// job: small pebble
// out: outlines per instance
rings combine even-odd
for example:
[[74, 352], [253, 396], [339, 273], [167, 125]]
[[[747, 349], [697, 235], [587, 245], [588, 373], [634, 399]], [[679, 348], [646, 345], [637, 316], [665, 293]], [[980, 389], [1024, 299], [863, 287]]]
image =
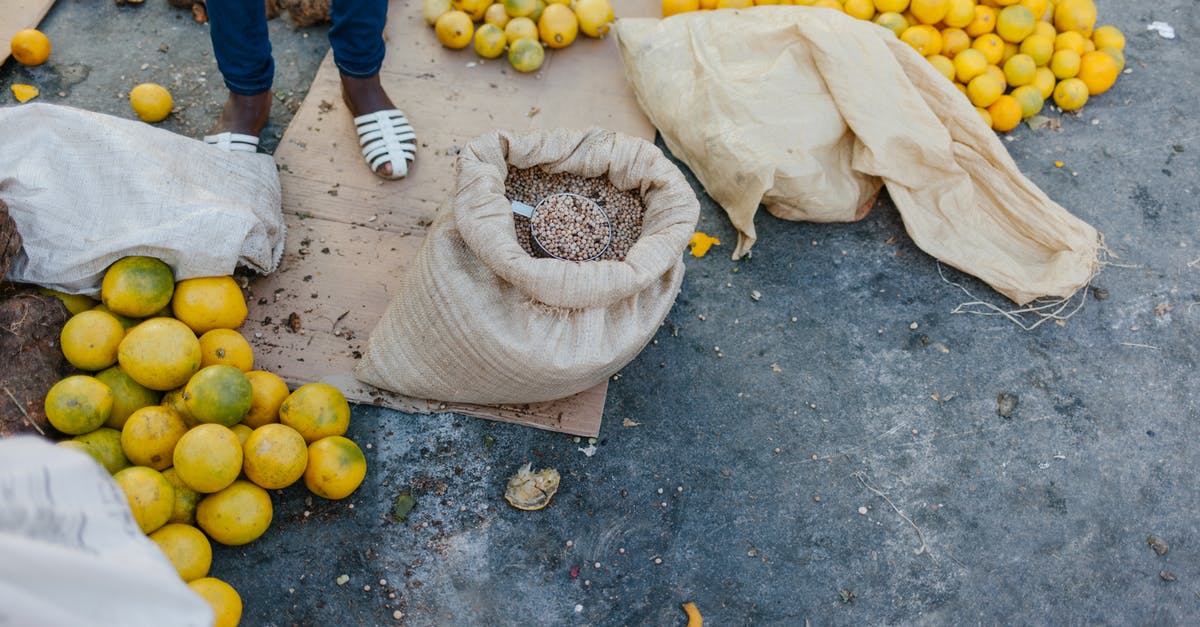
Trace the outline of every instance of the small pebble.
[[655, 558], [654, 561], [655, 564], [658, 565], [662, 564], [663, 562], [664, 561], [660, 558]]
[[822, 497], [819, 495], [814, 495], [813, 497], [813, 501], [816, 502], [820, 502], [822, 501]]
[[575, 613], [582, 613], [583, 609], [584, 609], [582, 604], [576, 604], [574, 608]]
[[914, 330], [918, 329], [918, 325], [919, 326], [917, 322], [912, 322], [909, 326], [910, 330]]
[[857, 511], [859, 515], [864, 515], [864, 516], [868, 513], [868, 509], [864, 506], [860, 506]]
[[395, 599], [396, 597], [395, 593], [389, 593], [388, 596], [389, 599]]
[[657, 488], [657, 493], [659, 494], [663, 494], [664, 492], [663, 488], [659, 488], [658, 490]]
[[379, 581], [379, 585], [384, 586], [388, 585], [387, 584], [387, 580], [385, 579], [380, 579]]
[[392, 615], [393, 615], [393, 618], [398, 620], [402, 618], [403, 618], [404, 614], [399, 610], [395, 610]]
[[595, 562], [594, 564], [594, 568], [597, 569], [601, 568], [601, 563], [599, 562]]
[[363, 587], [363, 591], [368, 592], [371, 590], [371, 586], [369, 585], [364, 585]]
[[619, 554], [625, 554], [626, 550], [623, 548], [619, 548], [618, 551]]
[[344, 574], [337, 577], [335, 581], [336, 581], [337, 585], [343, 585], [349, 581], [350, 577]]
[[567, 540], [565, 544], [566, 547], [568, 548], [572, 547], [574, 543], [573, 542], [572, 540]]

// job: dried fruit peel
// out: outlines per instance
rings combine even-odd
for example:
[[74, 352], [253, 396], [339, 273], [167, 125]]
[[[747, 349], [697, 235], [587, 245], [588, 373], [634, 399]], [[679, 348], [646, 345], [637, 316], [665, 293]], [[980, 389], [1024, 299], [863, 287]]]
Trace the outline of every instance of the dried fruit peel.
[[40, 92], [37, 87], [26, 84], [14, 84], [10, 86], [14, 96], [19, 103], [24, 103], [38, 96]]
[[688, 619], [687, 627], [702, 627], [703, 623], [703, 619], [699, 611], [694, 602], [688, 602], [681, 605]]
[[536, 472], [531, 471], [531, 463], [525, 463], [513, 477], [509, 479], [504, 497], [510, 505], [518, 509], [529, 511], [539, 510], [547, 506], [559, 487], [560, 475], [556, 469], [549, 468]]
[[689, 241], [692, 256], [698, 258], [703, 257], [713, 245], [719, 245], [721, 241], [702, 232], [696, 231]]

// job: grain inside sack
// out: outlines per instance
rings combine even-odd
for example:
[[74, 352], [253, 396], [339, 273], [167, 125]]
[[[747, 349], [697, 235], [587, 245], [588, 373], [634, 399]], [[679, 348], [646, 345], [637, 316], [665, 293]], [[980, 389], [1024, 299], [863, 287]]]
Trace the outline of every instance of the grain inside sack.
[[[471, 140], [459, 157], [455, 191], [440, 210], [420, 250], [404, 271], [395, 297], [373, 331], [366, 352], [354, 374], [364, 382], [411, 397], [483, 404], [529, 403], [563, 398], [600, 384], [634, 358], [649, 341], [673, 305], [684, 275], [682, 255], [698, 221], [700, 203], [681, 172], [656, 146], [644, 140], [601, 129], [583, 131], [558, 129], [523, 133], [495, 131]], [[529, 227], [517, 223], [510, 200], [538, 201], [541, 194], [565, 191], [554, 177], [574, 177], [575, 183], [599, 187], [568, 190], [599, 201], [614, 225], [640, 222], [640, 229], [616, 238], [598, 261], [576, 262], [532, 256], [531, 244], [517, 235]], [[529, 181], [546, 190], [509, 188], [510, 172], [523, 170], [539, 174]], [[617, 197], [636, 199], [623, 214]]]

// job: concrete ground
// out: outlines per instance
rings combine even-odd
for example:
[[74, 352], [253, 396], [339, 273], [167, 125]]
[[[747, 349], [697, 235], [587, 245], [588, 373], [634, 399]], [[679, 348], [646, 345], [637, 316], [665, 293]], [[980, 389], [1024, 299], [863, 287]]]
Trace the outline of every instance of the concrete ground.
[[[886, 197], [859, 224], [791, 224], [762, 215], [753, 260], [729, 261], [734, 234], [723, 214], [703, 193], [703, 229], [726, 242], [703, 259], [691, 259], [679, 302], [654, 341], [610, 386], [601, 437], [593, 448], [568, 436], [452, 415], [415, 416], [356, 406], [350, 435], [367, 449], [370, 476], [352, 498], [329, 503], [295, 486], [275, 496], [276, 520], [265, 537], [243, 548], [217, 547], [213, 573], [237, 586], [245, 601], [243, 624], [577, 625], [683, 625], [681, 603], [694, 600], [710, 624], [830, 625], [879, 624], [1120, 624], [1189, 625], [1200, 623], [1199, 395], [1200, 253], [1196, 199], [1200, 156], [1199, 84], [1195, 72], [1200, 20], [1191, 0], [1138, 3], [1100, 0], [1100, 19], [1126, 31], [1129, 74], [1077, 115], [1061, 115], [1061, 130], [1018, 128], [1005, 143], [1024, 172], [1057, 201], [1101, 230], [1115, 255], [1065, 325], [1046, 324], [1029, 333], [1001, 318], [951, 314], [968, 296], [940, 277], [937, 263], [913, 246]], [[214, 120], [223, 96], [204, 27], [159, 0], [120, 7], [104, 0], [60, 0], [42, 25], [56, 46], [46, 68], [0, 68], [0, 105], [12, 105], [11, 82], [42, 85], [43, 99], [132, 118], [123, 96], [137, 81], [154, 80], [172, 89], [180, 111], [162, 126], [196, 137]], [[272, 22], [280, 94], [265, 144], [272, 149], [328, 47], [321, 27], [297, 31], [285, 18]], [[501, 498], [506, 478], [526, 461], [560, 470], [563, 486], [548, 509], [516, 511]], [[945, 268], [946, 278], [1001, 306], [1004, 299], [969, 277]], [[417, 507], [400, 523], [390, 513], [401, 493], [413, 495]], [[1169, 22], [1177, 32], [1171, 41], [1145, 29], [1151, 21]], [[1018, 399], [1008, 418], [997, 412], [1002, 393]]]

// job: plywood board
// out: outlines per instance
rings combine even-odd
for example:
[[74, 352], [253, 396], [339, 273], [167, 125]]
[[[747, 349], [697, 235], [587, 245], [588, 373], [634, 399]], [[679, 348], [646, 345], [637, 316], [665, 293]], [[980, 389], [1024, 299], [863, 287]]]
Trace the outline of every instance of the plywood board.
[[4, 64], [8, 59], [11, 53], [9, 43], [14, 35], [21, 30], [37, 27], [53, 5], [55, 0], [0, 0], [0, 65]]
[[[353, 402], [378, 404], [413, 413], [449, 411], [585, 436], [598, 436], [607, 383], [560, 401], [514, 406], [474, 406], [402, 397], [358, 382], [351, 374], [389, 300], [400, 273], [419, 247], [428, 225], [453, 188], [455, 155], [471, 138], [494, 129], [577, 128], [602, 127], [653, 140], [655, 130], [639, 109], [625, 78], [614, 37], [596, 41], [583, 37], [566, 49], [548, 52], [543, 69], [533, 74], [517, 74], [503, 59], [485, 62], [470, 50], [454, 51], [442, 48], [421, 16], [420, 1], [392, 1], [387, 28], [388, 53], [381, 76], [385, 88], [411, 121], [418, 135], [418, 160], [405, 180], [389, 182], [370, 174], [359, 152], [349, 113], [341, 99], [338, 72], [328, 56], [276, 150], [288, 233], [285, 255], [278, 272], [251, 282], [251, 313], [245, 329], [254, 344], [259, 365], [277, 373], [293, 385], [320, 380], [337, 385]], [[619, 16], [657, 15], [658, 2], [615, 0], [614, 5]]]

